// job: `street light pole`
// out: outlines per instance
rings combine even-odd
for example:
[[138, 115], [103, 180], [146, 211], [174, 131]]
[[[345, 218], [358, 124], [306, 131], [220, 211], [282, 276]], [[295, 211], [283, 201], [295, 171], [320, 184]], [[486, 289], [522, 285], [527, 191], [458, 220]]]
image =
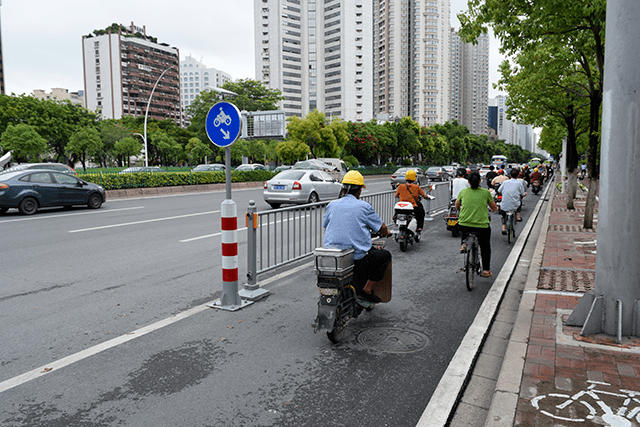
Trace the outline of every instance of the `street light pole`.
[[155, 90], [159, 82], [164, 74], [168, 71], [177, 65], [172, 65], [172, 66], [164, 70], [160, 75], [156, 81], [153, 88], [151, 93], [148, 99], [145, 115], [144, 128], [144, 136], [143, 136], [145, 148], [145, 167], [149, 166], [148, 165], [148, 159], [147, 136], [147, 126], [148, 114], [151, 100]]

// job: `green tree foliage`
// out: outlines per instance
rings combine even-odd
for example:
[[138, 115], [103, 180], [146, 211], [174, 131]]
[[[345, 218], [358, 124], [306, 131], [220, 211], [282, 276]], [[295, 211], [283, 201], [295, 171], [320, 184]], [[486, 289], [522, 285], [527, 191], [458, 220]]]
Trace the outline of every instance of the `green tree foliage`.
[[279, 159], [286, 164], [294, 164], [295, 162], [306, 158], [306, 156], [310, 151], [310, 147], [306, 143], [289, 139], [284, 141], [280, 141], [277, 145], [275, 149]]
[[107, 119], [99, 122], [99, 128], [100, 136], [103, 144], [101, 152], [97, 157], [101, 166], [106, 167], [108, 166], [120, 156], [115, 149], [115, 143], [123, 139], [124, 138], [132, 135], [132, 130], [128, 128], [124, 125], [122, 120]]
[[[66, 146], [71, 136], [79, 129], [96, 123], [97, 115], [76, 104], [72, 104], [68, 101], [46, 100], [40, 100], [33, 97], [24, 95], [16, 96], [0, 95], [0, 135], [11, 124], [25, 123], [31, 125], [41, 137], [45, 139], [49, 147], [57, 161], [66, 162]], [[44, 150], [41, 155], [45, 154]]]
[[83, 170], [86, 170], [86, 161], [89, 156], [99, 156], [103, 150], [103, 144], [99, 132], [93, 127], [87, 126], [75, 132], [71, 137], [66, 147], [68, 152], [76, 156], [82, 163]]
[[313, 110], [303, 119], [296, 116], [291, 117], [287, 126], [287, 130], [289, 134], [289, 138], [299, 143], [306, 143], [310, 148], [310, 152], [314, 158], [338, 157], [348, 140], [347, 124], [343, 121], [338, 119], [328, 120], [323, 112]]
[[241, 79], [234, 82], [227, 82], [223, 84], [222, 88], [238, 94], [229, 101], [238, 107], [240, 111], [269, 111], [278, 109], [277, 103], [284, 99], [280, 90], [276, 89], [268, 88], [264, 82], [251, 79]]
[[127, 166], [130, 166], [130, 158], [133, 156], [138, 156], [142, 153], [143, 146], [139, 139], [129, 136], [121, 139], [115, 142], [114, 146], [114, 150], [117, 155], [126, 160]]
[[14, 125], [10, 123], [0, 137], [0, 141], [5, 152], [12, 150], [12, 156], [15, 161], [20, 162], [35, 162], [39, 160], [41, 155], [46, 152], [47, 148], [46, 140], [39, 135], [33, 126], [23, 123]]
[[194, 137], [189, 140], [189, 142], [186, 147], [186, 151], [190, 156], [191, 161], [190, 162], [191, 165], [195, 165], [199, 164], [203, 162], [204, 158], [211, 155], [213, 151], [208, 144], [203, 143], [199, 138]]
[[[501, 51], [511, 57], [521, 54], [528, 55], [542, 47], [550, 49], [552, 54], [560, 52], [567, 69], [562, 75], [566, 78], [575, 74], [578, 70], [582, 78], [573, 89], [587, 96], [589, 109], [589, 158], [588, 165], [590, 190], [585, 211], [584, 228], [592, 228], [595, 199], [595, 174], [600, 134], [599, 129], [603, 89], [606, 0], [598, 0], [571, 2], [559, 0], [538, 0], [534, 4], [517, 0], [490, 1], [486, 0], [468, 0], [468, 11], [458, 16], [462, 26], [460, 34], [464, 41], [474, 41], [480, 33], [486, 32], [486, 25], [491, 26], [502, 44]], [[566, 111], [569, 116], [579, 116], [580, 104], [570, 104]], [[577, 163], [571, 158], [567, 169], [575, 178]], [[572, 138], [572, 130], [567, 128], [567, 142]], [[568, 207], [572, 208], [573, 198], [568, 197]], [[550, 60], [557, 59], [551, 55]]]
[[149, 137], [148, 145], [155, 147], [155, 156], [149, 156], [149, 164], [174, 165], [182, 158], [183, 150], [182, 146], [176, 142], [174, 138], [168, 135], [165, 131], [157, 130], [152, 133]]

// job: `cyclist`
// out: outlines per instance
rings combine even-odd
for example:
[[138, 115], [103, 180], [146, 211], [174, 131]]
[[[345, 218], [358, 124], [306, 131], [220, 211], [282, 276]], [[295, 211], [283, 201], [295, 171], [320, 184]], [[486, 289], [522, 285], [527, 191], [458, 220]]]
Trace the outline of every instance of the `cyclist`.
[[498, 192], [502, 194], [502, 201], [499, 212], [502, 216], [502, 234], [507, 235], [506, 226], [507, 211], [515, 210], [517, 221], [522, 221], [520, 212], [521, 210], [521, 199], [527, 195], [521, 182], [518, 181], [518, 171], [514, 168], [511, 173], [511, 179], [508, 180], [502, 183], [498, 190]]
[[492, 188], [493, 188], [492, 184], [492, 180], [499, 175], [495, 172], [495, 167], [492, 165], [491, 164], [489, 168], [490, 170], [485, 176], [487, 184], [487, 188], [491, 189]]
[[406, 185], [398, 185], [395, 193], [395, 197], [400, 199], [400, 201], [407, 202], [411, 202], [413, 206], [417, 224], [417, 231], [419, 234], [422, 230], [424, 225], [425, 212], [423, 204], [419, 199], [420, 197], [427, 198], [426, 194], [420, 186], [414, 183], [417, 178], [416, 172], [413, 170], [408, 170], [405, 175]]
[[505, 170], [501, 169], [498, 172], [498, 176], [493, 179], [492, 181], [492, 185], [494, 189], [496, 189], [505, 181], [509, 179], [505, 174], [504, 176], [504, 171]]
[[459, 220], [462, 244], [460, 252], [465, 253], [467, 249], [466, 240], [470, 232], [475, 232], [478, 236], [478, 240], [480, 248], [483, 268], [482, 277], [493, 277], [490, 268], [491, 252], [490, 237], [491, 239], [490, 219], [487, 213], [487, 204], [493, 213], [498, 209], [489, 191], [480, 187], [481, 178], [477, 171], [474, 171], [469, 174], [469, 181], [470, 187], [464, 189], [460, 192], [456, 201], [456, 208], [460, 211]]
[[466, 174], [465, 168], [458, 168], [457, 171], [457, 176], [451, 183], [451, 200], [457, 199], [458, 195], [461, 190], [470, 186], [468, 180], [464, 178]]
[[372, 247], [370, 229], [380, 233], [381, 237], [386, 237], [390, 234], [388, 228], [369, 203], [359, 200], [362, 190], [365, 186], [363, 176], [357, 171], [348, 171], [342, 180], [343, 188], [341, 193], [342, 197], [329, 203], [323, 218], [323, 226], [326, 230], [323, 246], [341, 249], [354, 248], [354, 278], [352, 283], [359, 297], [371, 302], [380, 302], [380, 298], [364, 291], [365, 286], [369, 281], [374, 282], [382, 280], [387, 269], [391, 262], [391, 254], [385, 250]]

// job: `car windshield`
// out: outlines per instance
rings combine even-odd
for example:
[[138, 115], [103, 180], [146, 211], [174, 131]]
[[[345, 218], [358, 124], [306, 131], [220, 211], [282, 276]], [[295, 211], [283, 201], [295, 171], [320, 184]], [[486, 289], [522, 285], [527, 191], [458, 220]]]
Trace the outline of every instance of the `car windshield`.
[[280, 179], [293, 180], [298, 180], [302, 178], [305, 174], [306, 172], [302, 171], [298, 171], [288, 170], [287, 171], [283, 171], [276, 175], [274, 178]]
[[406, 174], [406, 173], [408, 169], [406, 168], [401, 168], [395, 171], [394, 175], [402, 175]]
[[439, 167], [431, 167], [427, 169], [429, 170], [427, 171], [437, 172], [441, 170], [441, 168]]

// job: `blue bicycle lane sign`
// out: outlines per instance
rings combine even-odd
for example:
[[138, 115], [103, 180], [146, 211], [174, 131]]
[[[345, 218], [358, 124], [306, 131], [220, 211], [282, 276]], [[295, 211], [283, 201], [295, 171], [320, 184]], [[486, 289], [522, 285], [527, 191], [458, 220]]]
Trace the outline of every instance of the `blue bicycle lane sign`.
[[234, 143], [238, 138], [241, 128], [241, 116], [240, 112], [236, 106], [228, 102], [219, 102], [212, 107], [207, 114], [205, 124], [205, 130], [212, 143], [220, 147], [227, 147]]

